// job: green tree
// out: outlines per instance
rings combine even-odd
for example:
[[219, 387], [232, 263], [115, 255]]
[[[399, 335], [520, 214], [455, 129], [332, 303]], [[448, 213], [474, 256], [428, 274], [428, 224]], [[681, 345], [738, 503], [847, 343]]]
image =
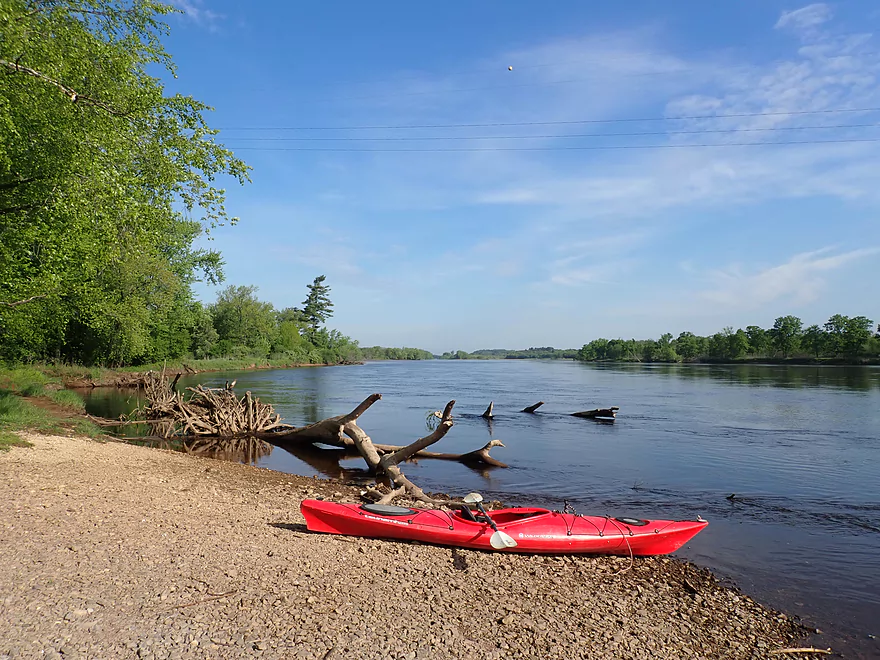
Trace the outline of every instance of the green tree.
[[628, 349], [626, 341], [619, 339], [613, 339], [608, 341], [606, 349], [606, 359], [617, 362], [618, 361], [622, 361], [626, 355]]
[[772, 345], [776, 351], [781, 352], [784, 358], [788, 357], [798, 348], [801, 335], [802, 321], [797, 316], [787, 315], [789, 316], [779, 317], [775, 320], [773, 327], [769, 332]]
[[180, 350], [182, 334], [176, 320], [190, 299], [189, 286], [198, 273], [214, 282], [222, 278], [219, 255], [192, 247], [203, 229], [227, 221], [224, 190], [213, 182], [225, 176], [244, 183], [248, 168], [215, 140], [202, 115], [208, 106], [181, 95], [166, 96], [162, 83], [150, 74], [158, 67], [174, 68], [160, 41], [168, 30], [161, 18], [174, 9], [150, 0], [4, 0], [0, 6], [0, 254], [0, 304], [0, 336], [0, 358], [52, 357], [120, 363]]
[[728, 339], [728, 335], [722, 332], [718, 332], [708, 338], [708, 355], [713, 358], [718, 359], [729, 359], [730, 344]]
[[802, 341], [802, 345], [807, 349], [817, 358], [821, 357], [822, 353], [825, 352], [828, 341], [828, 336], [819, 326], [814, 324], [806, 328], [803, 333]]
[[265, 356], [274, 342], [276, 334], [276, 313], [271, 303], [261, 301], [256, 297], [257, 286], [229, 286], [220, 293], [217, 300], [211, 309], [215, 328], [225, 350], [229, 351], [236, 347], [245, 347], [255, 354]]
[[657, 342], [658, 346], [658, 349], [656, 357], [659, 361], [668, 362], [679, 362], [679, 355], [677, 354], [673, 340], [673, 335], [670, 333], [664, 333]]
[[748, 341], [748, 354], [755, 356], [763, 356], [768, 352], [769, 346], [769, 339], [767, 331], [758, 326], [751, 325], [746, 327], [745, 331]]
[[282, 321], [278, 325], [274, 343], [271, 350], [275, 353], [298, 354], [303, 351], [307, 352], [313, 346], [302, 336], [300, 326], [296, 323], [292, 321]]
[[678, 354], [685, 360], [692, 360], [696, 358], [700, 355], [700, 348], [698, 339], [692, 332], [684, 331], [678, 337], [675, 341], [675, 348]]
[[194, 357], [198, 359], [203, 359], [211, 355], [219, 339], [219, 335], [213, 325], [213, 320], [210, 311], [199, 303], [194, 305], [193, 314], [193, 324], [191, 334], [191, 344], [190, 349]]
[[842, 349], [844, 354], [849, 357], [858, 357], [861, 353], [866, 344], [871, 337], [871, 330], [873, 325], [873, 321], [863, 316], [860, 316], [847, 319], [843, 337], [843, 344]]
[[844, 350], [844, 337], [849, 319], [847, 316], [836, 314], [829, 318], [824, 325], [827, 343], [827, 350], [833, 355], [840, 355]]
[[320, 325], [324, 323], [332, 316], [333, 304], [329, 297], [330, 287], [325, 284], [326, 276], [320, 275], [314, 279], [313, 283], [307, 286], [309, 293], [306, 299], [303, 301], [302, 316], [312, 333], [315, 333]]
[[730, 327], [725, 329], [725, 333], [727, 337], [728, 345], [728, 357], [732, 359], [738, 359], [744, 357], [748, 352], [749, 344], [748, 336], [744, 330], [738, 329], [735, 333]]

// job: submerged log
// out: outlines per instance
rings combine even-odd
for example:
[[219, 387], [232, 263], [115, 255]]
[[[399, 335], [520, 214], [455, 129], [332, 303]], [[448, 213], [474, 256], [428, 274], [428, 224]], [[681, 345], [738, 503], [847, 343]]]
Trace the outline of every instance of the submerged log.
[[538, 408], [543, 405], [545, 404], [542, 400], [531, 406], [525, 408], [520, 412], [529, 413], [535, 413]]
[[421, 451], [414, 455], [414, 458], [429, 458], [456, 461], [472, 467], [482, 467], [486, 466], [508, 468], [508, 465], [496, 459], [489, 454], [490, 449], [494, 447], [506, 447], [500, 440], [494, 439], [482, 447], [483, 448], [462, 454]]
[[572, 413], [571, 416], [583, 418], [597, 419], [611, 419], [616, 418], [616, 412], [620, 408], [614, 405], [613, 407], [596, 409]]
[[486, 410], [481, 416], [486, 419], [492, 419], [493, 417], [493, 410], [494, 402], [491, 402]]

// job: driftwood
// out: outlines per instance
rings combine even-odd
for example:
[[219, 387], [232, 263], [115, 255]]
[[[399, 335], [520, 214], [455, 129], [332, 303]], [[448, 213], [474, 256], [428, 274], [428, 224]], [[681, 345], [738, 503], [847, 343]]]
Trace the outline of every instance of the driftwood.
[[822, 649], [811, 647], [803, 647], [801, 648], [787, 648], [770, 651], [769, 655], [800, 654], [802, 653], [807, 654], [813, 654], [832, 655], [833, 651], [830, 649]]
[[449, 506], [462, 506], [447, 500], [435, 501], [404, 475], [399, 464], [419, 458], [433, 458], [458, 461], [469, 466], [488, 467], [508, 467], [488, 454], [491, 448], [504, 445], [500, 440], [492, 440], [480, 449], [462, 454], [442, 454], [425, 450], [442, 439], [453, 425], [452, 412], [455, 401], [450, 401], [442, 412], [431, 413], [431, 419], [438, 421], [431, 433], [406, 446], [376, 445], [357, 423], [358, 418], [382, 397], [379, 393], [370, 395], [349, 413], [332, 417], [298, 428], [283, 424], [271, 405], [262, 403], [248, 391], [242, 398], [233, 392], [235, 381], [220, 388], [207, 388], [201, 385], [186, 389], [187, 394], [174, 390], [177, 379], [170, 383], [164, 371], [160, 373], [150, 372], [145, 380], [146, 403], [134, 413], [143, 419], [95, 420], [108, 425], [149, 424], [153, 439], [182, 441], [186, 452], [230, 456], [252, 463], [271, 450], [271, 444], [314, 446], [319, 443], [347, 451], [355, 451], [363, 457], [371, 474], [391, 484], [388, 492], [381, 492], [381, 484], [366, 490], [372, 498], [385, 504], [402, 495], [427, 503]]
[[525, 408], [520, 412], [529, 413], [535, 413], [538, 408], [543, 405], [544, 405], [544, 401], [540, 401], [530, 406], [529, 406]]
[[612, 419], [616, 417], [616, 412], [620, 408], [614, 405], [613, 407], [596, 409], [572, 413], [571, 416], [594, 419], [610, 418]]
[[275, 413], [271, 405], [262, 403], [248, 391], [240, 399], [228, 384], [223, 388], [207, 388], [201, 385], [186, 388], [188, 396], [174, 389], [178, 379], [170, 384], [163, 369], [162, 373], [150, 372], [143, 378], [146, 403], [133, 413], [151, 426], [152, 435], [168, 438], [173, 436], [194, 437], [205, 436], [225, 438], [240, 436], [253, 436], [258, 433], [265, 433], [281, 426], [280, 416]]
[[370, 471], [379, 477], [390, 481], [390, 490], [384, 492], [378, 487], [367, 488], [366, 494], [380, 503], [386, 504], [401, 496], [435, 505], [461, 506], [445, 500], [439, 501], [432, 498], [404, 475], [399, 466], [403, 462], [419, 457], [455, 460], [468, 464], [481, 464], [500, 467], [507, 467], [490, 456], [488, 451], [495, 446], [504, 446], [498, 439], [491, 441], [481, 449], [465, 454], [438, 454], [424, 450], [443, 438], [453, 426], [452, 411], [455, 401], [449, 401], [443, 412], [435, 415], [440, 420], [431, 433], [406, 446], [376, 445], [357, 423], [357, 419], [381, 398], [381, 394], [373, 394], [367, 398], [350, 413], [326, 419], [306, 427], [284, 431], [275, 434], [286, 441], [291, 439], [306, 440], [344, 448], [354, 445], [367, 464]]
[[[473, 467], [484, 467], [486, 466], [508, 468], [509, 466], [491, 456], [488, 452], [494, 447], [504, 447], [505, 445], [499, 440], [493, 439], [483, 447], [477, 450], [462, 454], [429, 452], [424, 450], [418, 452], [411, 458], [426, 458], [455, 461]], [[375, 445], [378, 451], [384, 451], [393, 450], [401, 448], [384, 445]]]

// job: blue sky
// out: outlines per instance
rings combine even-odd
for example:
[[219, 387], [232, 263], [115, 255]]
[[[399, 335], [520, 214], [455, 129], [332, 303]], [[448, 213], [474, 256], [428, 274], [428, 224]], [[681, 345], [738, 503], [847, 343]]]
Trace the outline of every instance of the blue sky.
[[[808, 323], [821, 323], [834, 313], [880, 318], [880, 140], [880, 9], [874, 0], [808, 4], [770, 0], [597, 3], [574, 2], [382, 3], [181, 0], [167, 43], [179, 70], [167, 86], [214, 106], [208, 123], [222, 129], [219, 139], [253, 166], [253, 184], [229, 189], [227, 210], [241, 219], [237, 226], [215, 230], [212, 245], [225, 255], [227, 284], [252, 284], [278, 308], [300, 304], [313, 277], [326, 273], [337, 311], [330, 324], [366, 345], [417, 346], [437, 352], [492, 347], [579, 346], [596, 337], [646, 338], [689, 330], [703, 334], [754, 323], [768, 328], [777, 316], [794, 313]], [[210, 302], [217, 289], [201, 287], [198, 294]]]

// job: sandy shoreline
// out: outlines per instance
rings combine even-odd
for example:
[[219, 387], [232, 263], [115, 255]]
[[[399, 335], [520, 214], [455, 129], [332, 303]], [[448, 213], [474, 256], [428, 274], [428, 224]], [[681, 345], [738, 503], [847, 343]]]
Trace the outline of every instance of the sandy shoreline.
[[545, 558], [460, 551], [432, 546], [312, 534], [305, 531], [298, 508], [301, 498], [317, 495], [353, 502], [357, 491], [335, 483], [131, 445], [52, 436], [28, 435], [33, 448], [16, 448], [0, 456], [0, 658], [396, 658], [760, 658], [795, 641], [802, 630], [788, 618], [718, 584], [710, 572], [670, 558], [636, 559], [630, 570], [628, 558]]

